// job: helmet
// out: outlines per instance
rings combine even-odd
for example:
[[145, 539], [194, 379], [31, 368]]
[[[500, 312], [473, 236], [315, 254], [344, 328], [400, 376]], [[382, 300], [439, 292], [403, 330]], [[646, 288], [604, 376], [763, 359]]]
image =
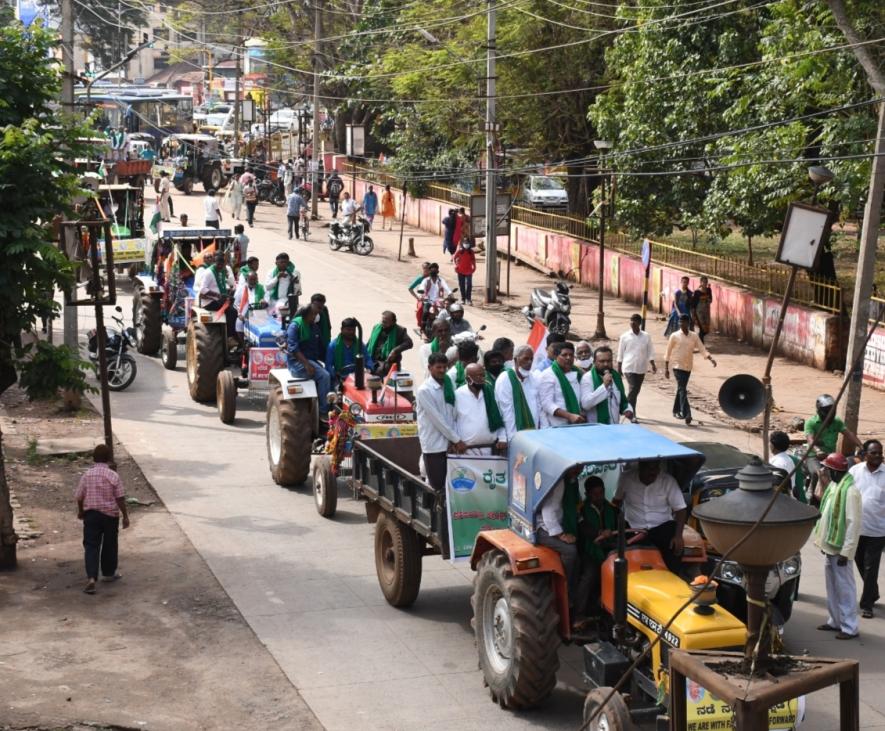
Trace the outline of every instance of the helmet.
[[463, 307], [460, 303], [455, 303], [451, 304], [448, 309], [450, 313], [459, 312], [463, 312]]
[[830, 454], [823, 460], [821, 464], [837, 472], [848, 472], [849, 466], [846, 458], [843, 454], [834, 452]]
[[815, 407], [818, 412], [822, 410], [827, 411], [835, 404], [835, 400], [831, 395], [827, 394], [823, 394], [818, 396], [815, 403]]

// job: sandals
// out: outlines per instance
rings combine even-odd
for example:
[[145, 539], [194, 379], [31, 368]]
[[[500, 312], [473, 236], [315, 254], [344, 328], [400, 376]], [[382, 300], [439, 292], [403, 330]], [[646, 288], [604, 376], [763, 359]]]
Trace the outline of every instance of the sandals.
[[93, 595], [96, 593], [96, 587], [94, 582], [89, 582], [83, 590], [83, 593]]

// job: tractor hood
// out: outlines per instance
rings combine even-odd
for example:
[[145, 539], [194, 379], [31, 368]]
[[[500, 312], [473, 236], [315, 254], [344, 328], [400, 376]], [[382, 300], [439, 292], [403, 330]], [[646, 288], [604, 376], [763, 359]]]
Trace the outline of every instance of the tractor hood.
[[667, 460], [667, 472], [678, 473], [677, 480], [684, 485], [704, 463], [704, 455], [638, 425], [604, 425], [586, 424], [517, 432], [509, 445], [509, 470], [511, 478], [510, 513], [514, 530], [533, 543], [536, 516], [543, 500], [569, 469], [580, 467], [585, 477], [597, 473], [606, 483], [608, 498], [612, 497], [622, 464], [646, 460]]

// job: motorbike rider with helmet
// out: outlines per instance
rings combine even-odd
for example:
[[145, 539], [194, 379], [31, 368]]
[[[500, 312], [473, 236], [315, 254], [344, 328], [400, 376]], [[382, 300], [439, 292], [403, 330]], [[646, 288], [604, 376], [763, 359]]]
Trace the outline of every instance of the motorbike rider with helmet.
[[[835, 399], [830, 394], [823, 394], [817, 397], [815, 404], [815, 415], [805, 421], [804, 432], [810, 447], [807, 466], [813, 482], [817, 484], [817, 478], [820, 471], [820, 462], [813, 456], [815, 451], [820, 455], [825, 456], [836, 452], [839, 434], [843, 435], [843, 452], [849, 447], [853, 450], [862, 446], [856, 435], [847, 428], [841, 418], [835, 415], [823, 431], [817, 434], [830, 412], [835, 406]], [[815, 484], [813, 492], [815, 502], [822, 498], [822, 486]]]
[[471, 325], [464, 316], [464, 310], [462, 305], [457, 302], [453, 302], [445, 309], [439, 313], [438, 319], [447, 320], [450, 322], [452, 335], [457, 335], [464, 332], [469, 332], [473, 330]]

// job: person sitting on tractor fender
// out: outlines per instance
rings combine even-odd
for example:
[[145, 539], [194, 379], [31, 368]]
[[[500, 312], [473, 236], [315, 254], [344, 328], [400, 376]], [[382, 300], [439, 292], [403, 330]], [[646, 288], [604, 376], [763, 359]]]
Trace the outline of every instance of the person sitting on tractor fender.
[[647, 541], [658, 548], [669, 570], [676, 574], [680, 573], [683, 548], [683, 533], [687, 512], [683, 495], [676, 480], [670, 475], [662, 471], [660, 462], [656, 460], [640, 461], [637, 469], [622, 473], [613, 502], [619, 508], [623, 505], [626, 521], [632, 529], [647, 531]]
[[300, 277], [294, 265], [289, 261], [289, 256], [285, 251], [277, 255], [274, 267], [269, 273], [265, 283], [267, 301], [272, 313], [277, 314], [281, 306], [288, 305], [290, 295], [299, 296], [301, 292]]
[[567, 472], [542, 501], [537, 518], [536, 543], [555, 550], [560, 556], [567, 580], [570, 607], [574, 606], [577, 595], [579, 572], [579, 560], [577, 543], [579, 490], [577, 478], [580, 469], [574, 468]]
[[325, 359], [326, 368], [330, 374], [331, 384], [333, 388], [355, 370], [355, 358], [359, 348], [362, 353], [365, 369], [370, 372], [374, 364], [365, 344], [356, 339], [357, 322], [356, 318], [347, 318], [342, 321], [339, 336], [330, 342], [327, 348]]
[[597, 476], [589, 476], [584, 483], [585, 497], [579, 523], [579, 550], [582, 568], [578, 586], [578, 595], [576, 605], [575, 625], [580, 626], [586, 617], [595, 614], [599, 603], [601, 580], [601, 566], [607, 554], [614, 546], [617, 535], [618, 510], [605, 499], [605, 483]]
[[200, 285], [197, 293], [200, 307], [212, 311], [218, 311], [227, 303], [228, 305], [224, 311], [227, 327], [227, 337], [235, 338], [236, 311], [229, 303], [229, 299], [235, 287], [235, 280], [231, 268], [227, 266], [224, 253], [219, 251], [215, 254], [214, 263], [208, 267], [200, 280]]
[[331, 377], [320, 361], [325, 354], [328, 344], [328, 324], [324, 327], [322, 315], [325, 309], [324, 302], [312, 299], [310, 305], [302, 308], [289, 324], [287, 331], [287, 347], [288, 367], [291, 374], [298, 378], [313, 379], [316, 384], [320, 413], [324, 414], [328, 411], [327, 396], [331, 389]]
[[396, 314], [391, 311], [383, 311], [381, 318], [381, 322], [375, 325], [371, 333], [366, 347], [373, 363], [372, 374], [385, 378], [393, 366], [400, 364], [403, 352], [412, 348], [413, 343], [405, 327], [399, 326], [397, 322]]

